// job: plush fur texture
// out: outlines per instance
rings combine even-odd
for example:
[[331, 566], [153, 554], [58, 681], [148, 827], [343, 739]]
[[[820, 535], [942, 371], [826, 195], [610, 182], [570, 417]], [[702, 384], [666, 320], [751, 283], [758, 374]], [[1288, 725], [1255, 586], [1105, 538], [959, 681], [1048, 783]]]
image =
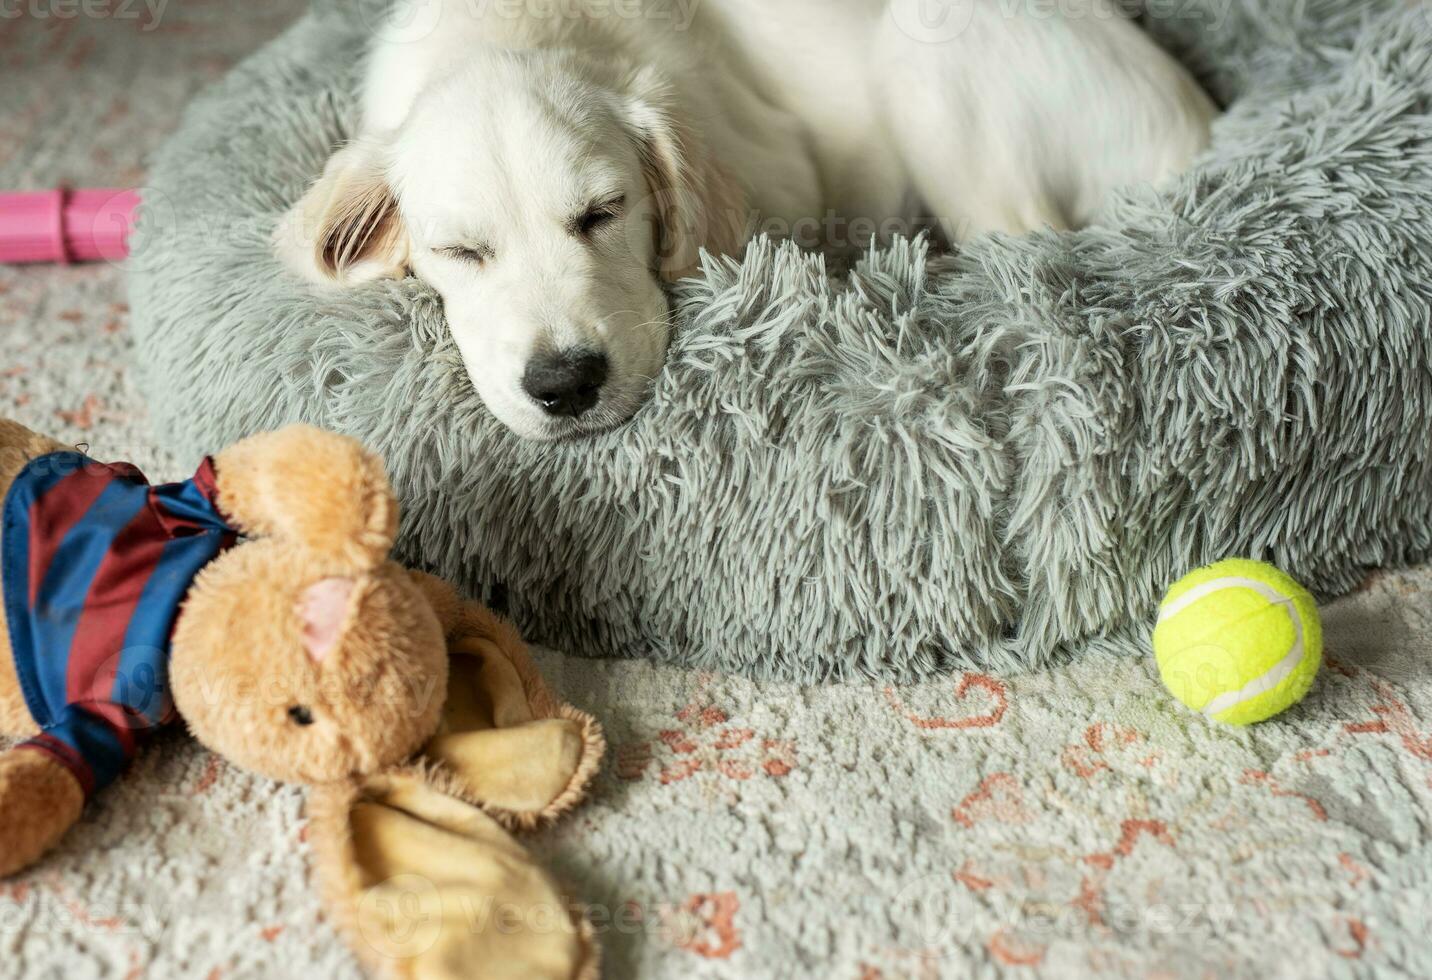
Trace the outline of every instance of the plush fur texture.
[[[301, 618], [294, 615], [295, 598], [309, 585], [330, 575], [322, 561], [271, 539], [249, 543], [199, 574], [175, 631], [171, 679], [176, 703], [192, 734], [208, 747], [245, 768], [285, 781], [315, 783], [371, 771], [408, 757], [435, 729], [446, 691], [447, 652], [441, 628], [405, 570], [390, 562], [363, 574], [347, 597], [340, 630], [344, 640], [322, 663], [314, 663], [303, 647]], [[294, 725], [287, 713], [295, 707], [307, 708], [314, 720], [309, 726]], [[251, 656], [235, 657], [236, 648], [254, 652]]]
[[[0, 488], [7, 488], [33, 458], [66, 448], [56, 441], [33, 432], [11, 420], [0, 418]], [[21, 690], [6, 630], [0, 612], [0, 732], [28, 737], [34, 734], [38, 729], [30, 715]], [[0, 521], [0, 545], [4, 540], [4, 526]], [[0, 493], [0, 504], [4, 494]]]
[[[83, 788], [71, 773], [48, 757], [31, 752], [15, 752], [0, 756], [0, 877], [8, 876], [29, 865], [53, 847], [80, 816], [84, 802]], [[0, 733], [29, 738], [38, 731], [26, 705], [15, 668], [3, 616], [0, 611]], [[0, 488], [7, 488], [31, 459], [62, 448], [59, 444], [6, 419], [0, 418]], [[6, 806], [6, 802], [23, 799], [23, 806]], [[0, 543], [4, 532], [0, 526]]]
[[[462, 601], [450, 584], [387, 561], [399, 512], [381, 463], [354, 441], [300, 425], [242, 440], [213, 459], [220, 509], [249, 536], [206, 566], [189, 591], [174, 632], [169, 676], [175, 704], [195, 737], [230, 761], [273, 778], [312, 784], [312, 848], [331, 918], [379, 976], [466, 978], [473, 963], [499, 963], [492, 975], [595, 980], [600, 954], [590, 922], [510, 832], [553, 820], [580, 802], [606, 751], [596, 719], [551, 695], [514, 629], [484, 608]], [[46, 854], [79, 819], [86, 801], [78, 780], [48, 755], [14, 750], [0, 757], [0, 878], [22, 870]], [[59, 447], [16, 424], [0, 419], [0, 500], [27, 459]], [[28, 723], [0, 621], [0, 734], [30, 734]], [[469, 914], [484, 903], [522, 912], [524, 928], [472, 928]], [[290, 711], [302, 705], [310, 723], [296, 724]], [[428, 919], [411, 921], [410, 898]], [[441, 921], [433, 935], [411, 927]]]
[[[669, 335], [668, 302], [659, 281], [699, 272], [699, 253], [737, 255], [757, 227], [848, 251], [931, 222], [957, 242], [988, 232], [1081, 227], [1117, 186], [1158, 181], [1183, 171], [1206, 146], [1215, 108], [1183, 68], [1105, 0], [1061, 0], [1057, 7], [986, 0], [948, 5], [961, 29], [932, 36], [918, 27], [932, 15], [928, 0], [782, 0], [778, 6], [743, 0], [637, 0], [614, 17], [610, 0], [569, 0], [558, 7], [509, 8], [461, 0], [398, 0], [364, 58], [363, 112], [356, 137], [336, 153], [276, 233], [275, 245], [291, 271], [324, 289], [413, 274], [437, 291], [469, 378], [491, 412], [523, 437], [557, 441], [625, 422], [644, 400], [650, 378], [661, 369]], [[572, 363], [586, 357], [589, 372], [572, 373]]]
[[0, 879], [25, 868], [51, 849], [80, 817], [85, 801], [83, 789], [73, 774], [49, 757], [33, 752], [11, 752], [0, 760]]
[[[563, 894], [558, 884], [490, 814], [454, 791], [454, 776], [415, 765], [378, 774], [363, 784], [328, 786], [313, 794], [308, 811], [314, 839], [313, 858], [329, 917], [373, 975], [385, 978], [455, 980], [471, 976], [474, 963], [495, 976], [552, 980], [597, 980], [601, 949], [579, 903]], [[505, 925], [474, 924], [474, 909], [493, 909], [511, 917]]]
[[[169, 680], [175, 706], [199, 741], [241, 766], [276, 779], [319, 784], [372, 773], [407, 759], [434, 733], [448, 692], [447, 633], [426, 596], [439, 590], [386, 559], [396, 521], [396, 504], [379, 462], [351, 440], [302, 425], [249, 438], [214, 457], [220, 510], [248, 537], [203, 568], [184, 602], [173, 634]], [[0, 872], [15, 872], [40, 856], [78, 819], [83, 798], [75, 779], [49, 756], [16, 750], [0, 757]], [[0, 499], [19, 471], [17, 461], [58, 448], [55, 444], [11, 422], [0, 423]], [[0, 671], [1, 733], [28, 734], [35, 728], [13, 710], [23, 703], [0, 616], [0, 647], [8, 668]], [[308, 601], [316, 584], [329, 586], [317, 602]], [[300, 725], [291, 714], [301, 707], [310, 721]]]
[[320, 298], [280, 271], [269, 246], [274, 226], [355, 122], [356, 57], [376, 8], [330, 2], [199, 100], [155, 165], [132, 274], [134, 324], [155, 417], [183, 446], [210, 447], [287, 420], [309, 419], [359, 435], [387, 458], [406, 511], [401, 550], [474, 591], [503, 585], [513, 615], [529, 636], [578, 653], [628, 655], [808, 681], [862, 674], [909, 678], [972, 662], [1007, 669], [1035, 666], [1092, 643], [1139, 650], [1158, 594], [1185, 570], [1234, 553], [1271, 560], [1324, 594], [1347, 590], [1370, 568], [1432, 556], [1432, 126], [1432, 23], [1424, 4], [1189, 0], [1182, 15], [1145, 24], [1227, 105], [1208, 154], [1165, 190], [1120, 193], [1083, 232], [975, 239], [947, 258], [908, 243], [872, 255], [847, 276], [831, 274], [819, 257], [762, 243], [678, 285], [675, 339], [652, 399], [625, 428], [587, 440], [539, 447], [516, 438], [489, 415], [467, 381], [434, 291], [411, 279]]
[[303, 426], [294, 426], [233, 445], [222, 453], [221, 507], [229, 513], [246, 515], [249, 536], [273, 536], [303, 541], [305, 551], [336, 563], [362, 569], [375, 568], [387, 559], [397, 530], [398, 510], [381, 460], [352, 439], [336, 439]]
[[[450, 587], [427, 576], [421, 585], [438, 597], [434, 607], [451, 612], [443, 619], [453, 657], [441, 728], [416, 762], [365, 778], [325, 785], [311, 795], [308, 809], [314, 862], [330, 917], [371, 970], [383, 977], [468, 977], [473, 963], [487, 963], [504, 976], [586, 980], [597, 977], [600, 949], [582, 910], [511, 834], [556, 820], [582, 800], [606, 750], [601, 728], [591, 716], [557, 699], [546, 685], [513, 628], [476, 604], [458, 605]], [[378, 929], [384, 909], [396, 902], [416, 903], [427, 914], [442, 908], [445, 914], [405, 923], [418, 929]], [[474, 907], [518, 910], [517, 929], [476, 926], [469, 913]]]
[[[425, 750], [429, 757], [462, 775], [462, 784], [451, 791], [478, 805], [509, 829], [529, 829], [559, 817], [580, 802], [605, 753], [606, 744], [602, 729], [591, 715], [554, 698], [526, 651], [525, 645], [513, 627], [477, 604], [469, 604], [450, 646], [455, 655], [444, 727]], [[488, 739], [492, 746], [475, 758], [447, 730], [463, 730], [479, 725], [524, 734], [519, 738]], [[461, 680], [467, 684], [469, 710], [463, 711], [454, 694]], [[482, 664], [481, 670], [464, 669], [464, 664]], [[472, 765], [474, 758], [486, 759], [486, 764]], [[542, 766], [544, 757], [557, 764]]]

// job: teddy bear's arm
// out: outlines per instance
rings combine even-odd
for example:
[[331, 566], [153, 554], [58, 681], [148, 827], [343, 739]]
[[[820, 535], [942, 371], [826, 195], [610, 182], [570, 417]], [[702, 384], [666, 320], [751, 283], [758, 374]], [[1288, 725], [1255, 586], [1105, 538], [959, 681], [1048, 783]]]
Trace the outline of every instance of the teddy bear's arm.
[[442, 727], [425, 750], [426, 758], [439, 763], [454, 780], [453, 791], [480, 804], [510, 826], [529, 826], [564, 813], [581, 800], [606, 748], [600, 726], [591, 715], [561, 701], [551, 692], [516, 629], [482, 605], [461, 600], [451, 585], [426, 573], [410, 572], [433, 606], [449, 637], [450, 680]]
[[408, 574], [427, 600], [438, 619], [446, 636], [452, 638], [461, 625], [465, 602], [454, 587], [442, 579], [428, 573], [415, 570], [408, 570]]
[[25, 702], [3, 622], [3, 614], [0, 614], [0, 734], [28, 737], [36, 733], [38, 729]]
[[50, 850], [79, 819], [84, 803], [84, 792], [74, 775], [49, 755], [19, 747], [0, 756], [0, 878], [6, 877], [26, 868]]
[[[0, 503], [4, 500], [17, 476], [35, 458], [66, 448], [52, 439], [34, 432], [12, 420], [0, 418]], [[4, 614], [0, 611], [0, 733], [28, 737], [38, 730], [24, 701], [9, 644]], [[4, 531], [0, 525], [0, 551], [3, 551]]]
[[352, 439], [302, 424], [246, 438], [218, 454], [214, 459], [220, 509], [247, 536], [258, 537], [277, 536], [341, 562], [356, 571], [374, 569], [387, 558], [395, 536], [399, 510], [381, 461]]

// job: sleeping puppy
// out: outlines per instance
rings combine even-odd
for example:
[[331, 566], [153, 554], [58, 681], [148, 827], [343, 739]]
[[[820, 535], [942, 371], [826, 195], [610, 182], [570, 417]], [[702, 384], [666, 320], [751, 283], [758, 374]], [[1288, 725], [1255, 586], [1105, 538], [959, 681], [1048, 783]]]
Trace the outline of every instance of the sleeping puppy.
[[522, 437], [556, 440], [624, 422], [640, 406], [664, 360], [670, 315], [663, 283], [695, 271], [701, 249], [732, 255], [757, 231], [798, 234], [820, 224], [819, 245], [868, 245], [853, 229], [932, 214], [952, 242], [987, 232], [1079, 227], [1092, 219], [1113, 187], [1162, 180], [1182, 170], [1206, 144], [1214, 107], [1184, 70], [1105, 0], [952, 0], [516, 0], [400, 0], [373, 41], [363, 89], [361, 127], [281, 225], [275, 242], [289, 266], [314, 282], [342, 287], [412, 273], [435, 287], [475, 388], [496, 416]]

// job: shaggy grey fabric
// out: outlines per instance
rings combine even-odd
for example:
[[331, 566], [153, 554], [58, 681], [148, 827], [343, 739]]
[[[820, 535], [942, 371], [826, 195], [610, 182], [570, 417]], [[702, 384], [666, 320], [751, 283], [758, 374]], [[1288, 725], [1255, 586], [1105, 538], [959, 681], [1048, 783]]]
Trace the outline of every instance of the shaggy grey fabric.
[[819, 257], [763, 242], [676, 288], [680, 328], [651, 403], [627, 427], [591, 440], [555, 446], [520, 442], [490, 417], [469, 385], [434, 292], [415, 280], [319, 297], [279, 271], [267, 235], [354, 122], [355, 62], [375, 8], [332, 0], [197, 101], [153, 168], [131, 281], [135, 331], [155, 417], [180, 448], [211, 449], [253, 430], [303, 418], [360, 436], [385, 455], [406, 505], [406, 552], [479, 591], [501, 584], [513, 615], [533, 638], [576, 653], [633, 656], [806, 681], [861, 675], [910, 678], [970, 663], [1005, 669], [1034, 666], [1088, 645], [1131, 649], [1161, 588], [1187, 568], [1233, 553], [1271, 559], [1324, 594], [1345, 591], [1370, 569], [1432, 554], [1432, 26], [1426, 6], [1394, 0], [1190, 0], [1148, 25], [1231, 107], [1205, 160], [1163, 194], [1134, 188], [1111, 203], [1096, 229], [981, 241], [941, 258], [910, 242], [870, 256], [846, 277], [828, 275]]

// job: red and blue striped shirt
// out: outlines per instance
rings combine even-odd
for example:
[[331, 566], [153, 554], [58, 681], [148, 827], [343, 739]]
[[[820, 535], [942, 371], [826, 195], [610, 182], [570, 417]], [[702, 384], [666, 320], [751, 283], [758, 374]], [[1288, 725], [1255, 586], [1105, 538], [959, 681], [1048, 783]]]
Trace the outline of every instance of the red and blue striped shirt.
[[88, 796], [117, 778], [152, 732], [176, 719], [168, 682], [170, 639], [180, 606], [198, 572], [237, 538], [217, 507], [213, 462], [206, 459], [193, 480], [153, 487], [129, 464], [101, 464], [77, 452], [63, 451], [32, 459], [5, 496], [0, 544], [0, 583], [10, 643], [25, 702], [42, 733], [19, 747], [49, 754], [75, 774]]

